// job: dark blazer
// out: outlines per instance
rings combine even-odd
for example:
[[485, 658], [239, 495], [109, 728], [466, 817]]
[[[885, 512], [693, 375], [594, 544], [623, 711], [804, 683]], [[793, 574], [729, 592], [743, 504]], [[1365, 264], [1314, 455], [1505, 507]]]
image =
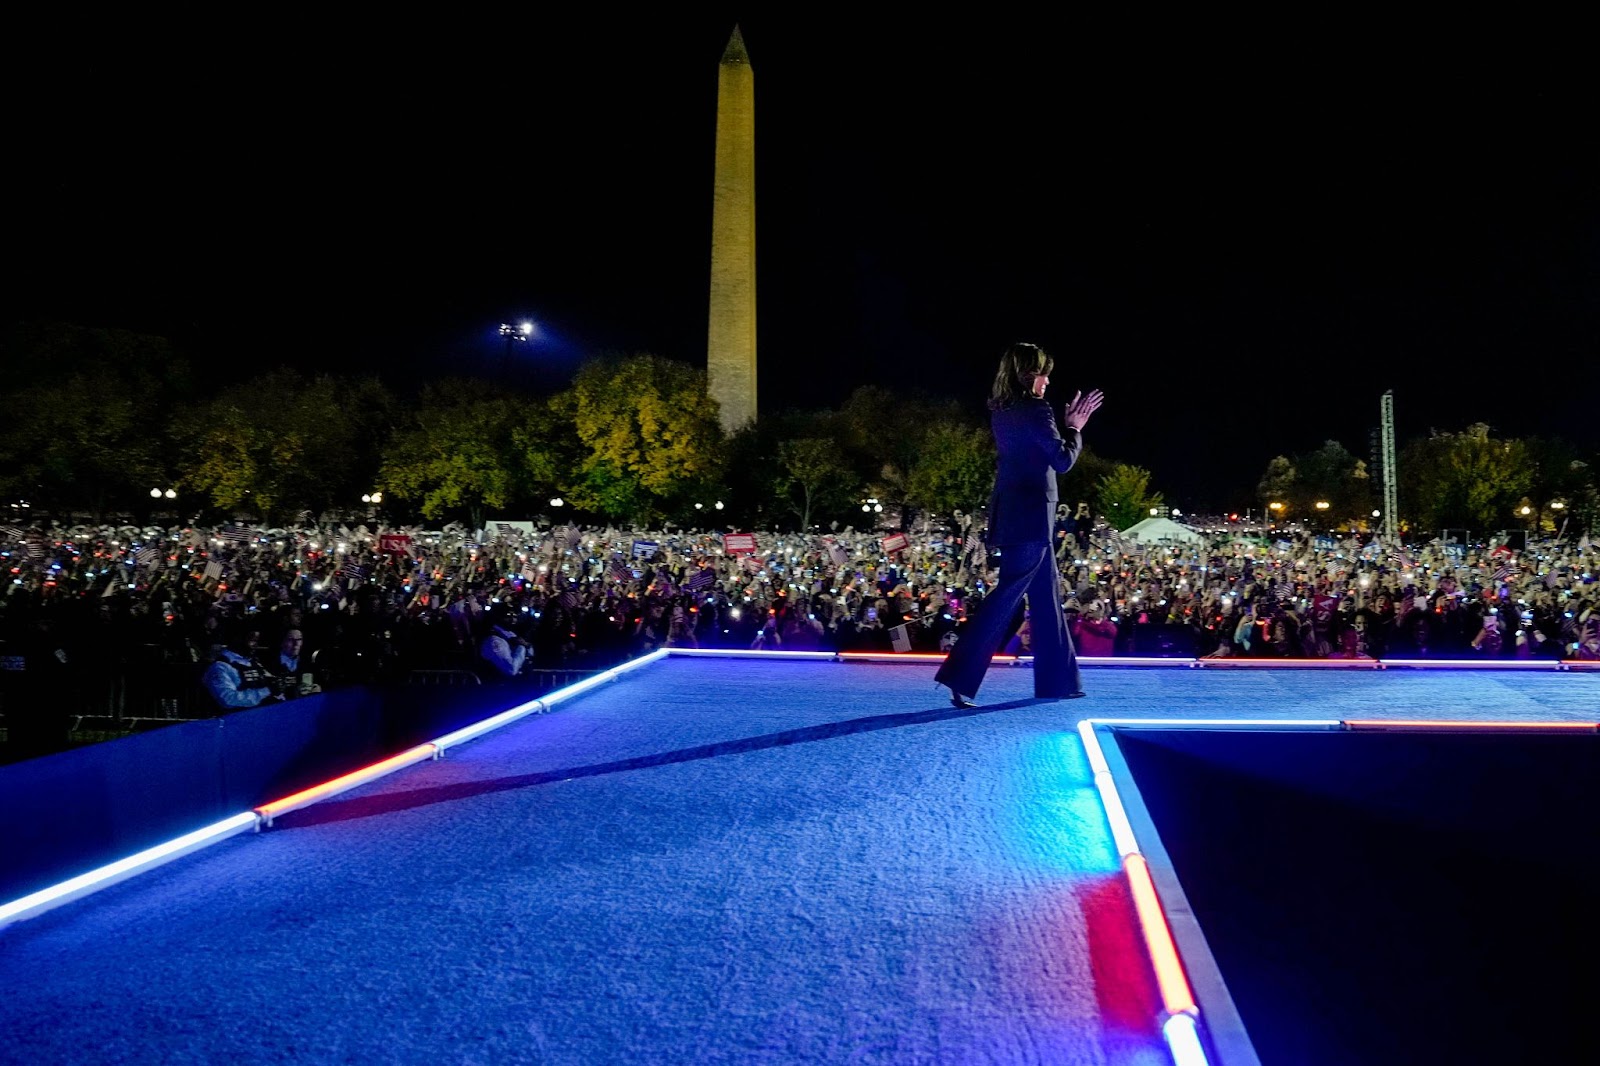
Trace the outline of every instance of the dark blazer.
[[998, 453], [996, 480], [989, 507], [989, 543], [999, 545], [1052, 540], [1058, 494], [1056, 474], [1071, 469], [1082, 448], [1081, 434], [1069, 427], [1063, 439], [1048, 401], [1030, 398], [991, 413], [991, 425]]

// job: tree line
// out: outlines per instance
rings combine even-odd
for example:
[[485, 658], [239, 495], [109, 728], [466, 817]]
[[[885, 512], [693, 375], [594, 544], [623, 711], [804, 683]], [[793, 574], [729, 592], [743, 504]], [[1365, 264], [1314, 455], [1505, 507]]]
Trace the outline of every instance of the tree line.
[[[442, 377], [403, 397], [374, 376], [273, 369], [240, 384], [214, 386], [184, 363], [162, 339], [108, 330], [60, 330], [31, 337], [30, 358], [61, 370], [12, 392], [12, 416], [0, 429], [0, 494], [52, 514], [248, 516], [279, 524], [303, 515], [359, 512], [362, 497], [381, 492], [384, 515], [402, 521], [465, 521], [478, 529], [488, 517], [562, 514], [583, 521], [794, 529], [863, 523], [862, 504], [872, 499], [909, 523], [917, 514], [977, 513], [988, 500], [995, 460], [990, 432], [949, 399], [862, 385], [833, 409], [776, 412], [731, 435], [723, 434], [702, 370], [649, 354], [602, 356], [583, 364], [566, 390], [537, 397], [472, 377]], [[1412, 529], [1592, 528], [1596, 520], [1595, 456], [1559, 439], [1496, 439], [1486, 425], [1414, 439], [1399, 456], [1401, 512]], [[1381, 487], [1366, 463], [1332, 440], [1315, 452], [1272, 459], [1253, 492], [1255, 503], [1277, 518], [1330, 528], [1350, 528], [1381, 506]], [[1119, 530], [1166, 506], [1150, 471], [1086, 451], [1060, 484], [1063, 502], [1083, 501]]]

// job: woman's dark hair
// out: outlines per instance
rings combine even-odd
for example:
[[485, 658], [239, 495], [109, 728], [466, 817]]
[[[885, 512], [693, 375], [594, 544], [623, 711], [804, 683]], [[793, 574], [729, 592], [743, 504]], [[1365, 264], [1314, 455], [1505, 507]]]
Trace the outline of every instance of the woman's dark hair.
[[990, 411], [1005, 409], [1032, 395], [1031, 388], [1033, 380], [1038, 374], [1048, 375], [1053, 367], [1053, 360], [1042, 348], [1030, 343], [1020, 342], [1010, 346], [1002, 356], [988, 402]]

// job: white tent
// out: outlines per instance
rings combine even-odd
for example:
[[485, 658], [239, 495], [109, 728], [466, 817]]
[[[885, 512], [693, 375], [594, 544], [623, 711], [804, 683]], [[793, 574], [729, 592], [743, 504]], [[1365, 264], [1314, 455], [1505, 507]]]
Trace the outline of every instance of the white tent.
[[1145, 544], [1172, 543], [1196, 543], [1202, 540], [1201, 535], [1196, 531], [1164, 517], [1152, 517], [1137, 523], [1121, 533], [1123, 537]]

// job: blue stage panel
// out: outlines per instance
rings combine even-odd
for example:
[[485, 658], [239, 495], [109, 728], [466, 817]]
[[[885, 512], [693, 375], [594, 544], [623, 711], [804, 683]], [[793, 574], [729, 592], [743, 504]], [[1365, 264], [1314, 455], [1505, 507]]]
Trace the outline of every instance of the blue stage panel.
[[1580, 720], [1594, 714], [1600, 675], [1088, 668], [1084, 701], [1034, 702], [1027, 666], [994, 669], [978, 709], [955, 711], [932, 682], [933, 664], [670, 658], [371, 784], [284, 816], [260, 836], [241, 836], [0, 932], [0, 1023], [19, 1062], [82, 1062], [86, 1046], [106, 1061], [210, 1062], [453, 1061], [572, 1063], [1167, 1063], [1156, 990], [1133, 929], [1133, 913], [1074, 726], [1083, 717], [1476, 717]]

